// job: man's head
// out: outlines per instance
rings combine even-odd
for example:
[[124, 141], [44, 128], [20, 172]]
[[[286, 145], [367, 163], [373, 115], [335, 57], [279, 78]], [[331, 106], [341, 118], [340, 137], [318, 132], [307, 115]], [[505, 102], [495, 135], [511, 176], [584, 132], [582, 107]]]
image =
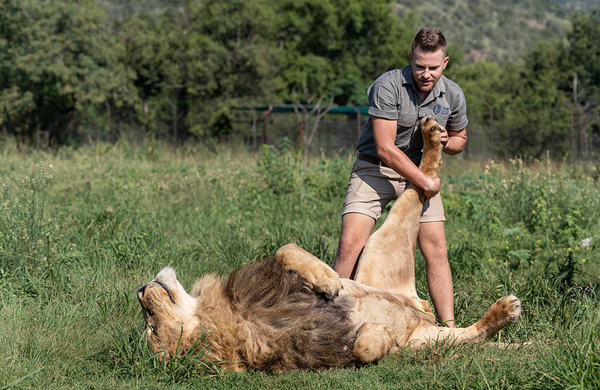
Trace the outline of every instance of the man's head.
[[415, 37], [412, 43], [412, 49], [409, 55], [409, 59], [412, 69], [412, 74], [418, 88], [423, 92], [427, 92], [431, 91], [442, 75], [443, 71], [447, 66], [449, 58], [446, 54], [446, 41], [444, 36], [440, 30], [425, 27], [421, 29]]

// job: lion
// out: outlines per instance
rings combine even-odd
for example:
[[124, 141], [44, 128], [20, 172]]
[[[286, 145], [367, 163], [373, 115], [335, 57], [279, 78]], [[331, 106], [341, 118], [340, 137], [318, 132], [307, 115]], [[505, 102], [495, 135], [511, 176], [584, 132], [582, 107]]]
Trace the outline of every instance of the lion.
[[[477, 323], [465, 328], [451, 328], [436, 325], [430, 305], [418, 297], [415, 286], [414, 258], [420, 217], [425, 197], [422, 190], [411, 184], [393, 205], [384, 223], [369, 239], [360, 257], [354, 280], [339, 278], [336, 272], [324, 262], [295, 244], [288, 244], [277, 250], [273, 257], [242, 267], [225, 279], [211, 273], [198, 280], [188, 294], [177, 279], [174, 269], [167, 267], [161, 270], [153, 281], [139, 288], [137, 294], [147, 326], [147, 338], [150, 349], [166, 358], [185, 353], [208, 331], [209, 359], [219, 362], [225, 369], [238, 372], [253, 369], [281, 372], [303, 369], [321, 369], [356, 366], [377, 362], [401, 348], [417, 348], [436, 341], [449, 340], [454, 343], [477, 342], [491, 337], [507, 325], [516, 321], [522, 311], [518, 297], [511, 295], [498, 299]], [[437, 178], [441, 162], [441, 127], [431, 116], [420, 121], [424, 142], [423, 156], [420, 169], [431, 178]]]

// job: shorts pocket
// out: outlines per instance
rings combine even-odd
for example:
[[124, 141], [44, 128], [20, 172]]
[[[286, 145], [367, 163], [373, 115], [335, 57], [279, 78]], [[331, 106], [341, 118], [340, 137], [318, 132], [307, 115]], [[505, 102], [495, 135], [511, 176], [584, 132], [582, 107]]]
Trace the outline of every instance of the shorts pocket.
[[347, 193], [350, 192], [358, 193], [363, 186], [365, 182], [370, 175], [369, 169], [357, 167], [351, 174]]

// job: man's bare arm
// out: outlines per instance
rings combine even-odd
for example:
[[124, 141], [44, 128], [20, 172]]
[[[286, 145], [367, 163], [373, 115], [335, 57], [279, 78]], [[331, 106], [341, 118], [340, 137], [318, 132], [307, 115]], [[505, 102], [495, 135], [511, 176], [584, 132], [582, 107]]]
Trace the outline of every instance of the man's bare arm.
[[373, 133], [377, 154], [380, 159], [399, 174], [425, 191], [425, 195], [428, 199], [436, 195], [440, 190], [440, 182], [438, 177], [434, 180], [427, 177], [410, 159], [406, 154], [396, 147], [395, 143], [395, 139], [397, 128], [397, 121], [373, 117]]

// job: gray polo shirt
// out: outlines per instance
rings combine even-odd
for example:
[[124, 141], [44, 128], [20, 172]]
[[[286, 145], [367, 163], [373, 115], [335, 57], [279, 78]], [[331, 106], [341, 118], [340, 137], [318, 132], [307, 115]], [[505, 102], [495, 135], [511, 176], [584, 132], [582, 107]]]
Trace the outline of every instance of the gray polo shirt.
[[397, 131], [395, 141], [395, 145], [406, 154], [415, 164], [419, 165], [422, 154], [423, 140], [418, 124], [420, 119], [428, 115], [434, 116], [438, 122], [450, 131], [458, 131], [467, 127], [466, 104], [464, 93], [458, 85], [444, 76], [439, 79], [425, 101], [421, 100], [409, 65], [402, 69], [397, 69], [389, 71], [380, 76], [368, 89], [369, 111], [369, 118], [356, 146], [359, 153], [377, 156], [373, 137], [372, 122], [373, 116], [397, 121]]

